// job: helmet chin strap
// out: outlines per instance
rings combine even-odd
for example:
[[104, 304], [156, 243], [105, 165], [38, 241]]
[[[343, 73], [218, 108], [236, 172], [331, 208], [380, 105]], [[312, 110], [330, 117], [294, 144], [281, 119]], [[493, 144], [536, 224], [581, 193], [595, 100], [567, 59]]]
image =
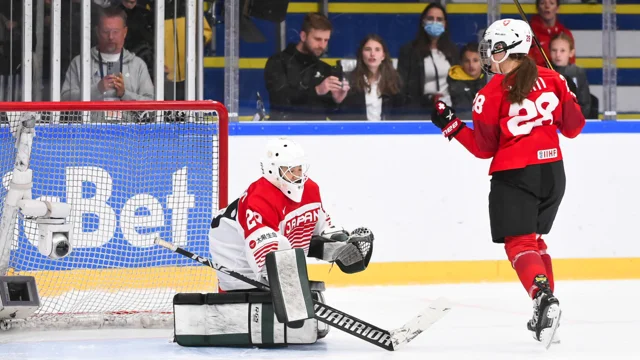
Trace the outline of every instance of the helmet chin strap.
[[501, 64], [506, 61], [509, 56], [510, 55], [508, 50], [503, 53], [505, 54], [504, 57], [499, 61], [495, 61], [492, 54], [490, 60], [496, 64], [497, 64], [497, 68], [498, 72], [497, 74], [503, 74], [505, 73], [501, 70], [500, 65]]

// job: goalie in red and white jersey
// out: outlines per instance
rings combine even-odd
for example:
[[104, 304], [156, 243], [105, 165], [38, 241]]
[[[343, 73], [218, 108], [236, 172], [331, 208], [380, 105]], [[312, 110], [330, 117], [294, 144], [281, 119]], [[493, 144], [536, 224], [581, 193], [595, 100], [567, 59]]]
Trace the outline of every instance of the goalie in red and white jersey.
[[[264, 159], [261, 163], [263, 176], [251, 184], [241, 197], [234, 201], [213, 219], [210, 232], [210, 249], [213, 261], [229, 269], [256, 280], [266, 282], [267, 276], [265, 264], [266, 255], [272, 251], [288, 249], [303, 249], [306, 255], [337, 264], [344, 273], [353, 273], [365, 270], [372, 255], [373, 235], [368, 229], [360, 228], [350, 233], [340, 227], [332, 226], [330, 218], [323, 206], [318, 185], [306, 175], [309, 168], [302, 146], [291, 140], [286, 138], [277, 138], [268, 143]], [[223, 292], [252, 289], [252, 286], [222, 273], [218, 272], [219, 290]]]
[[484, 159], [493, 158], [489, 172], [492, 177], [489, 198], [489, 211], [493, 243], [503, 243], [508, 258], [534, 304], [534, 314], [527, 326], [537, 340], [548, 346], [557, 339], [556, 332], [561, 314], [558, 300], [553, 293], [554, 287], [552, 263], [542, 236], [550, 232], [564, 194], [566, 181], [558, 131], [567, 138], [575, 138], [585, 125], [585, 119], [569, 84], [563, 76], [552, 70], [538, 66], [527, 55], [534, 37], [529, 26], [522, 20], [502, 19], [492, 23], [485, 32], [480, 48], [484, 71], [494, 75], [488, 84], [478, 92], [473, 104], [473, 131], [456, 117], [452, 109], [442, 102], [438, 103], [431, 119], [449, 139], [455, 138], [475, 156]]

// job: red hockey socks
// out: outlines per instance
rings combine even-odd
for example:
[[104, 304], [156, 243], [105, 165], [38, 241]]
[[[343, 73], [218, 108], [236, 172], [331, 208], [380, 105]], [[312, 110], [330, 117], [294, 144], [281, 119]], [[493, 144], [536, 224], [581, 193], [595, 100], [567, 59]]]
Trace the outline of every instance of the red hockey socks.
[[505, 237], [505, 248], [508, 258], [516, 272], [522, 284], [525, 288], [531, 298], [535, 297], [538, 289], [533, 283], [536, 276], [542, 274], [547, 274], [545, 264], [542, 259], [538, 247], [538, 242], [535, 234], [527, 234], [529, 235], [509, 236]]
[[542, 240], [542, 235], [538, 235], [537, 241], [538, 245], [539, 253], [544, 264], [545, 265], [546, 273], [552, 293], [554, 290], [554, 281], [552, 263], [551, 257], [547, 253], [547, 246], [543, 239]]

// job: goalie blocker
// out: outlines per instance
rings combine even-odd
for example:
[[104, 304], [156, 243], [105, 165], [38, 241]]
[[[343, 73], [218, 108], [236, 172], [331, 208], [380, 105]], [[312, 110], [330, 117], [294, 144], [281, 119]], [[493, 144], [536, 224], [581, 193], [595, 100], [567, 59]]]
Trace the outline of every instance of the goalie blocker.
[[[174, 307], [174, 332], [175, 340], [179, 345], [188, 347], [199, 346], [261, 347], [284, 346], [291, 344], [312, 344], [327, 334], [328, 330], [325, 324], [319, 324], [317, 320], [313, 318], [285, 324], [279, 321], [276, 316], [271, 292], [257, 291], [234, 291], [226, 293], [211, 293], [207, 294], [193, 293], [176, 294], [173, 301]], [[307, 285], [314, 299], [324, 302], [324, 283], [312, 281]]]

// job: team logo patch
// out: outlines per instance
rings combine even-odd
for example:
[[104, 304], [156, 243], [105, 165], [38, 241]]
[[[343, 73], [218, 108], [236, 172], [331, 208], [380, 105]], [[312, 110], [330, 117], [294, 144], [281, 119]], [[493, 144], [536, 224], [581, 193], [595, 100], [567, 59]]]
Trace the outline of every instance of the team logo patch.
[[249, 245], [250, 249], [254, 249], [256, 246], [256, 241], [252, 240], [249, 243]]
[[537, 154], [538, 155], [538, 159], [541, 160], [550, 159], [558, 157], [558, 152], [557, 148], [552, 148], [554, 149], [539, 150]]
[[503, 20], [503, 26], [507, 26], [510, 22], [510, 19], [507, 19]]

